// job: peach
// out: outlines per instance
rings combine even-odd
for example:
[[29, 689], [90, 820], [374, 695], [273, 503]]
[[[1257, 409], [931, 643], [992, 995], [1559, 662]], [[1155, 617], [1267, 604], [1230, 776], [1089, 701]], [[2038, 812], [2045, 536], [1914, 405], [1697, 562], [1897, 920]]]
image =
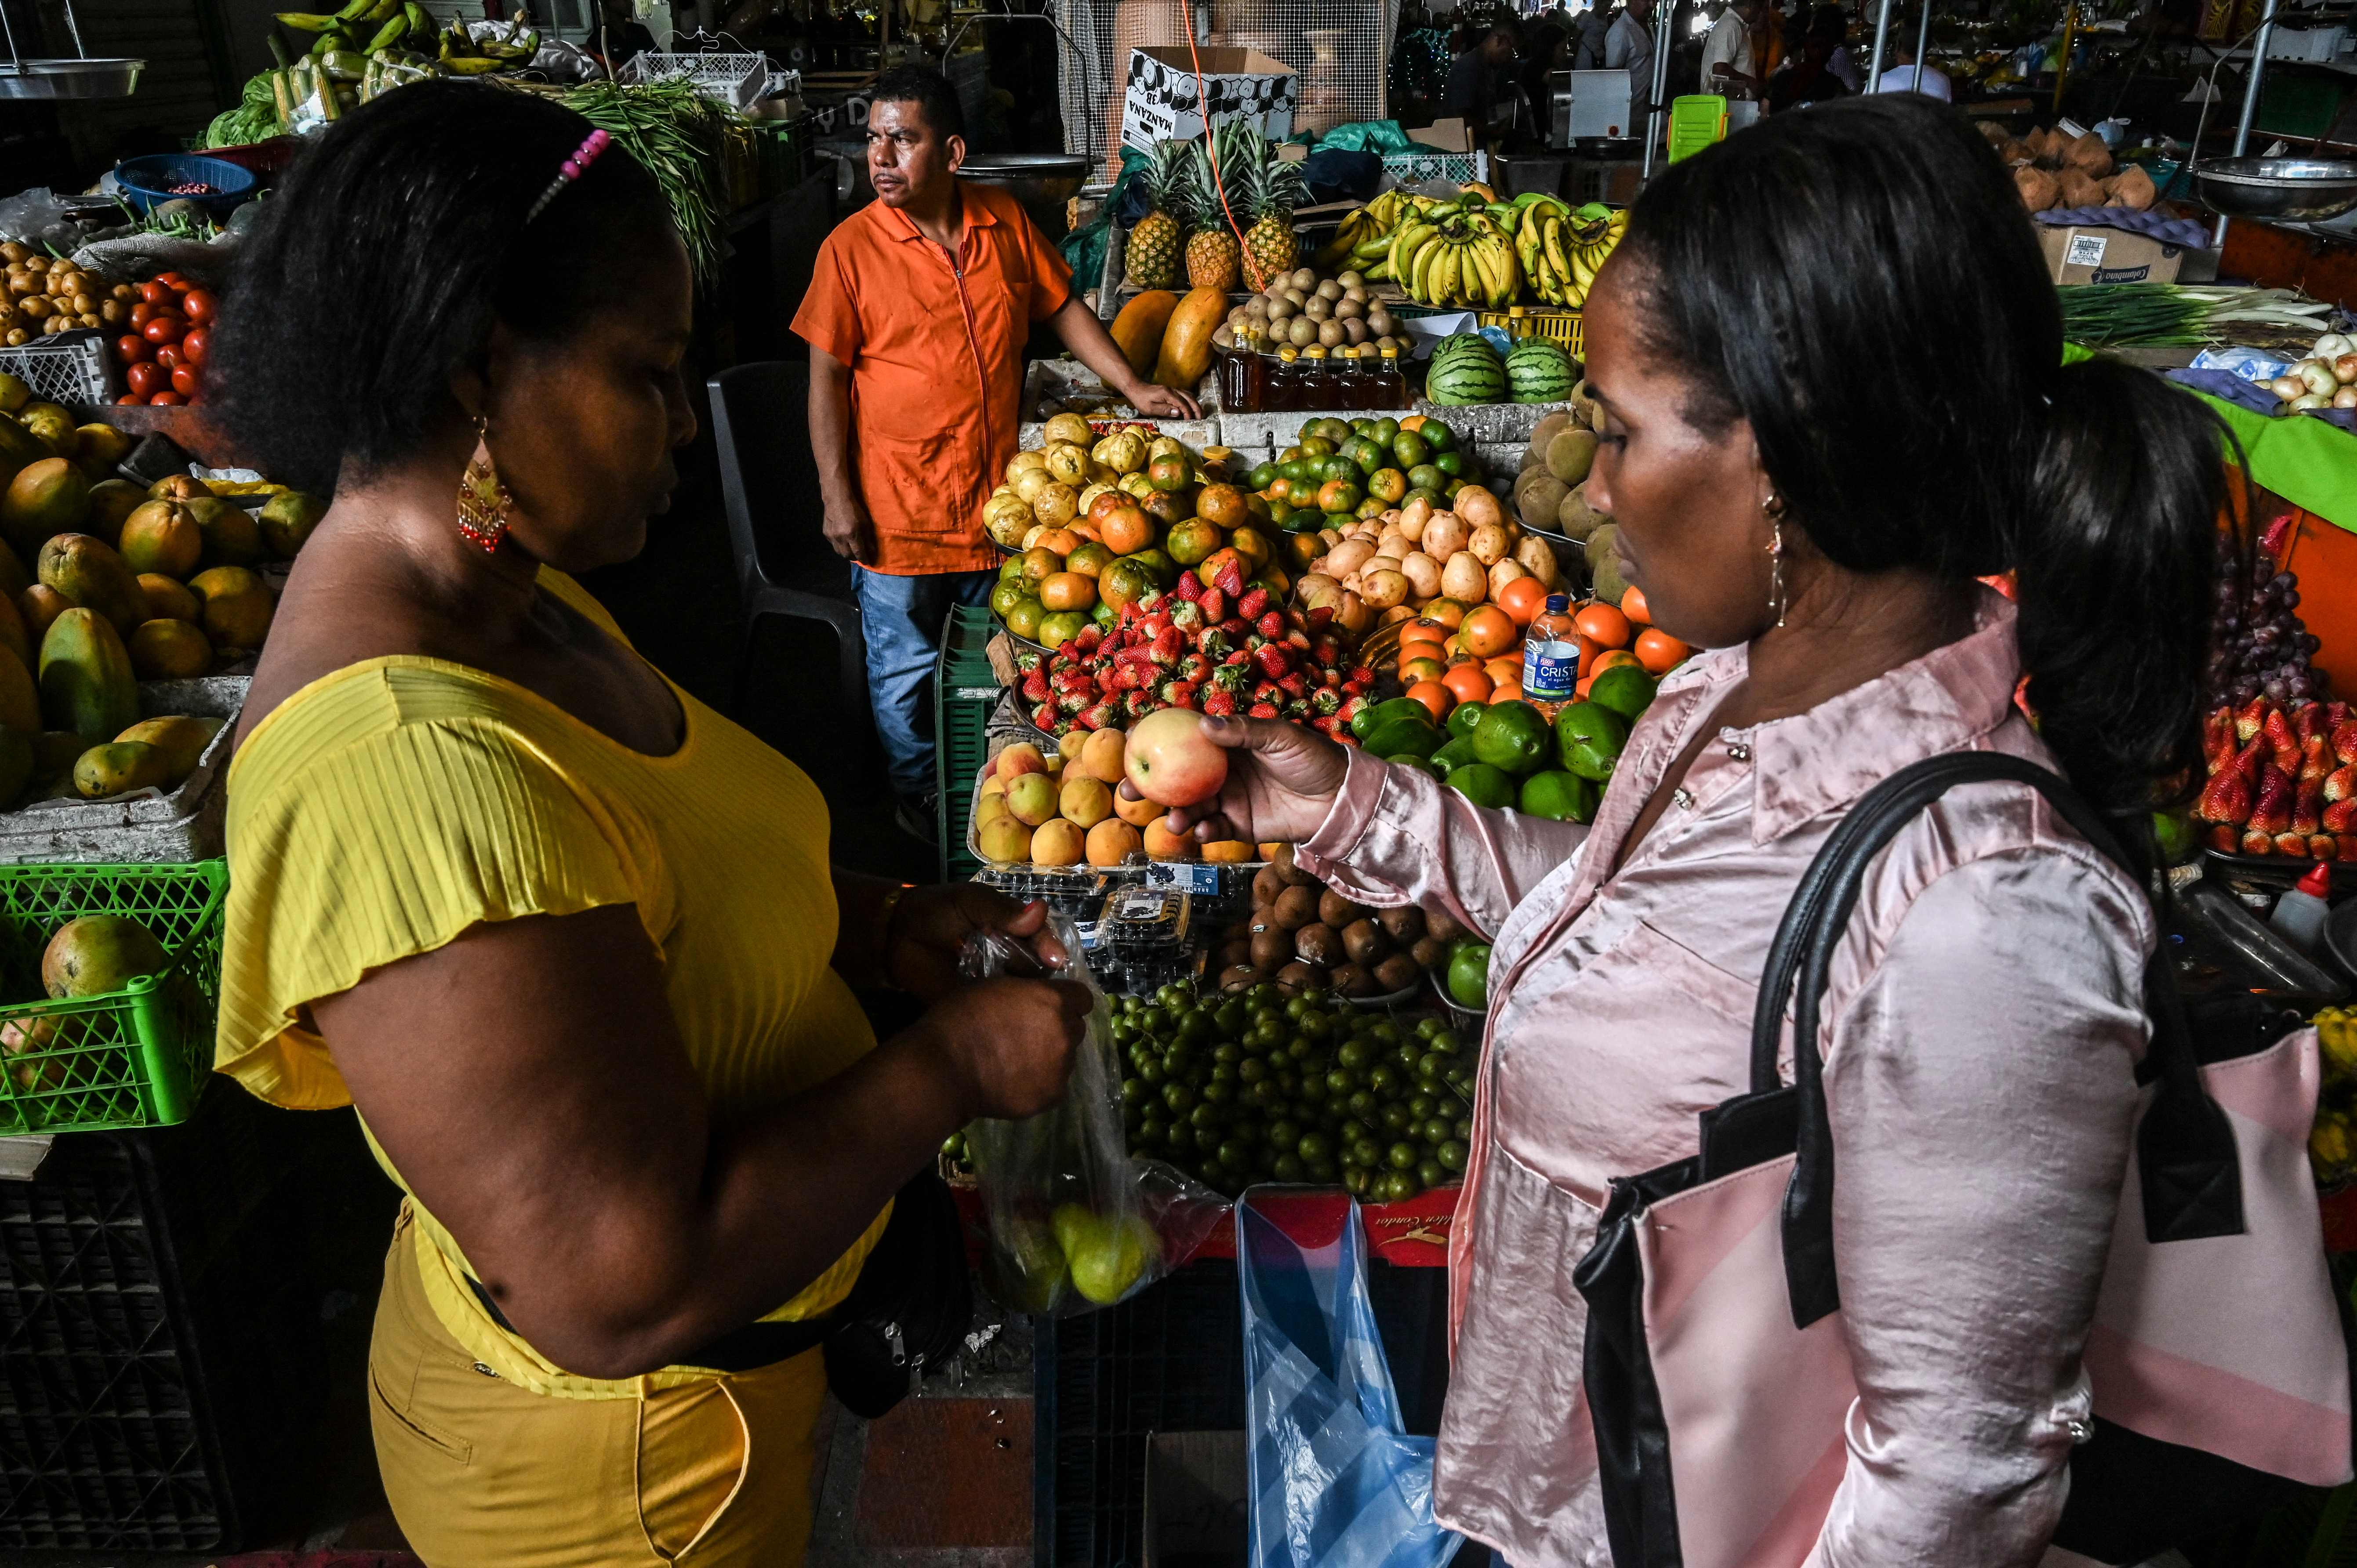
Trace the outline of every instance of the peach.
[[981, 798], [985, 800], [993, 798], [1003, 797], [1007, 787], [1006, 779], [996, 774], [993, 773], [983, 780], [980, 789]]
[[1062, 817], [1084, 830], [1092, 828], [1112, 815], [1112, 790], [1103, 780], [1074, 768], [1072, 777], [1066, 779], [1059, 796], [1059, 811]]
[[1068, 764], [1078, 760], [1092, 732], [1075, 727], [1062, 735], [1058, 745], [1058, 757]]
[[1201, 845], [1201, 856], [1206, 862], [1217, 864], [1241, 864], [1252, 858], [1254, 846], [1250, 842], [1230, 840], [1209, 843]]
[[1028, 827], [1038, 828], [1058, 814], [1059, 791], [1055, 781], [1043, 772], [1023, 774], [1010, 782], [1006, 794], [1008, 809], [1014, 817]]
[[1190, 836], [1169, 832], [1161, 819], [1157, 819], [1146, 826], [1143, 834], [1143, 846], [1149, 858], [1165, 860], [1194, 858], [1195, 843]]
[[1228, 776], [1228, 754], [1204, 735], [1202, 715], [1190, 710], [1171, 707], [1148, 714], [1130, 730], [1125, 750], [1126, 777], [1141, 795], [1169, 808], [1192, 805], [1216, 795]]
[[996, 756], [996, 768], [997, 777], [1010, 780], [1022, 773], [1045, 771], [1047, 763], [1039, 747], [1028, 742], [1018, 742], [1005, 748]]
[[994, 821], [1012, 818], [1003, 792], [996, 795], [985, 795], [978, 800], [974, 810], [974, 819], [977, 832]]
[[1003, 816], [981, 827], [977, 833], [977, 842], [985, 857], [997, 864], [1015, 864], [1030, 860], [1034, 835], [1030, 828], [1008, 816]]
[[1086, 741], [1077, 757], [1077, 767], [1090, 776], [1109, 785], [1117, 785], [1125, 775], [1125, 737], [1120, 730], [1108, 728], [1089, 732], [1072, 732], [1086, 735]]
[[1141, 829], [1159, 820], [1166, 812], [1166, 808], [1148, 799], [1129, 800], [1116, 788], [1114, 792], [1114, 811], [1122, 822]]
[[1101, 821], [1088, 831], [1085, 844], [1087, 862], [1093, 866], [1109, 867], [1122, 865], [1130, 855], [1143, 851], [1143, 838], [1137, 827], [1115, 818]]
[[1072, 822], [1058, 818], [1039, 825], [1031, 838], [1030, 857], [1033, 864], [1045, 866], [1076, 865], [1083, 858], [1085, 843], [1083, 829]]

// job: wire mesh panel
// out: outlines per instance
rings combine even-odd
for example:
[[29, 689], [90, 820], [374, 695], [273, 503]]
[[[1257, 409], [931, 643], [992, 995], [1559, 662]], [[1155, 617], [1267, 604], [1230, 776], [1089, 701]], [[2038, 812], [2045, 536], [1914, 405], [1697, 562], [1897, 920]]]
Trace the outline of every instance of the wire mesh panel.
[[[1252, 48], [1283, 61], [1298, 79], [1294, 131], [1321, 133], [1338, 124], [1387, 117], [1386, 83], [1392, 38], [1398, 16], [1397, 0], [1211, 0], [1206, 46]], [[1187, 47], [1190, 19], [1185, 0], [1063, 0], [1059, 41], [1060, 79], [1067, 151], [1101, 157], [1107, 178], [1119, 174], [1124, 91], [1133, 48]]]
[[27, 383], [34, 399], [65, 404], [110, 403], [114, 396], [102, 331], [79, 330], [34, 339], [14, 348], [0, 348], [0, 373], [9, 373]]

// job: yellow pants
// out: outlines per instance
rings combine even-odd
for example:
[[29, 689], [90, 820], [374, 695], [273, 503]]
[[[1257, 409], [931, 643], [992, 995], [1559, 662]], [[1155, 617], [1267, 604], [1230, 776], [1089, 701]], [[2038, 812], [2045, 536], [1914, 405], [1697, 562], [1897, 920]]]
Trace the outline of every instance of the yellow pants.
[[386, 1495], [411, 1548], [433, 1568], [581, 1568], [679, 1563], [702, 1568], [759, 1563], [768, 1568], [799, 1568], [812, 1523], [815, 1425], [826, 1392], [822, 1356], [815, 1350], [773, 1367], [630, 1399], [578, 1400], [542, 1396], [480, 1371], [424, 1298], [406, 1208], [394, 1233], [371, 1348], [371, 1405], [374, 1444]]

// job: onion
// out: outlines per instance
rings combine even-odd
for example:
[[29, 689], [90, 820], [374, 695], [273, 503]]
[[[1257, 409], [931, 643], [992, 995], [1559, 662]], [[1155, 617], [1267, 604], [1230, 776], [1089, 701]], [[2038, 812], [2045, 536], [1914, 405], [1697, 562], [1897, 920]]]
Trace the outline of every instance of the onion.
[[2293, 368], [2293, 374], [2303, 381], [2308, 392], [2329, 396], [2340, 383], [2329, 363], [2320, 360], [2311, 359], [2301, 361]]
[[2340, 356], [2357, 351], [2357, 338], [2336, 333], [2328, 333], [2319, 338], [2311, 349], [2311, 356], [2321, 359], [2336, 359]]
[[2302, 411], [2313, 408], [2328, 408], [2332, 405], [2330, 398], [2322, 394], [2309, 393], [2291, 400], [2287, 407], [2294, 411]]
[[2295, 375], [2287, 375], [2278, 377], [2267, 383], [2268, 388], [2281, 400], [2287, 402], [2305, 394], [2309, 390], [2304, 381]]
[[2331, 406], [2336, 409], [2357, 409], [2357, 385], [2345, 385], [2338, 389], [2332, 398]]
[[2331, 362], [2332, 372], [2339, 382], [2344, 385], [2357, 383], [2357, 351], [2335, 357]]

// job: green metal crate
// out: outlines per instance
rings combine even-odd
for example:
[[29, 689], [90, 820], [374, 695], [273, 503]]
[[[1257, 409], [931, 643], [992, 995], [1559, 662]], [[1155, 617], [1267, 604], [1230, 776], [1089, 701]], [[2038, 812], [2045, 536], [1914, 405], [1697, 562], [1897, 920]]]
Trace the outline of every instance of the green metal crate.
[[[229, 879], [225, 860], [188, 864], [0, 866], [0, 997], [27, 997], [22, 1004], [0, 1002], [0, 1134], [134, 1128], [178, 1123], [192, 1114], [210, 1066], [221, 975], [223, 908]], [[71, 918], [116, 914], [138, 919], [164, 945], [171, 963], [163, 974], [141, 977], [121, 990], [86, 998], [47, 1000], [41, 974], [43, 954], [54, 932]]]
[[985, 651], [995, 624], [988, 607], [954, 607], [944, 629], [934, 684], [934, 725], [937, 778], [937, 830], [942, 879], [945, 882], [969, 881], [983, 865], [966, 850], [966, 827], [974, 776], [986, 758], [986, 726], [1002, 692]]

